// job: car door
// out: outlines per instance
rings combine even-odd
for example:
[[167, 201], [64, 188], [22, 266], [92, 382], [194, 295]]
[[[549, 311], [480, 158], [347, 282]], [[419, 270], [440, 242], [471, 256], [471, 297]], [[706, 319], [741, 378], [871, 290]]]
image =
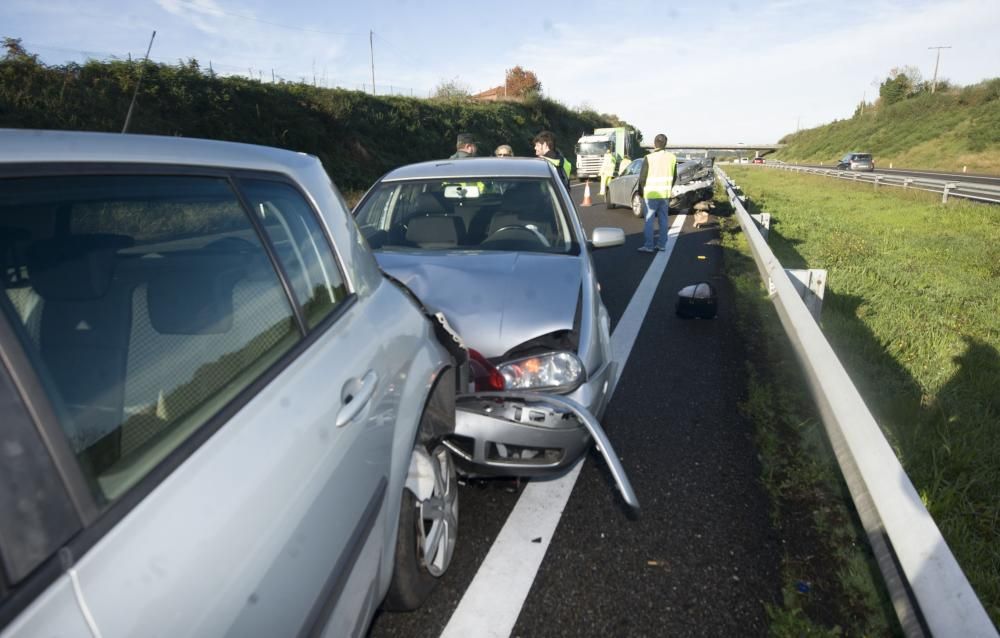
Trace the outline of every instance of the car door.
[[[23, 214], [8, 216], [27, 228], [26, 240], [12, 252], [26, 255], [23, 285], [7, 289], [10, 311], [22, 334], [21, 344], [56, 419], [48, 425], [77, 464], [96, 513], [67, 547], [87, 620], [105, 636], [273, 636], [315, 632], [335, 619], [356, 628], [370, 613], [383, 540], [396, 421], [401, 410], [415, 410], [400, 398], [407, 377], [427, 374], [427, 368], [413, 369], [422, 329], [386, 285], [360, 293], [349, 280], [307, 198], [288, 180], [272, 174], [230, 175], [158, 167], [154, 173], [77, 176], [48, 175], [0, 181], [9, 190], [0, 200], [21, 199]], [[52, 215], [55, 236], [39, 236], [43, 215]]]

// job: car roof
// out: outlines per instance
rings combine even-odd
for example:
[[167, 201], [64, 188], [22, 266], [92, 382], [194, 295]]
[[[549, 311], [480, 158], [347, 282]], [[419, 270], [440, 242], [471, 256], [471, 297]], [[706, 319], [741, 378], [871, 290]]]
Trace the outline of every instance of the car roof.
[[90, 132], [8, 129], [0, 129], [0, 164], [53, 163], [137, 163], [236, 168], [290, 173], [316, 164], [320, 161], [312, 155], [269, 147], [240, 143], [178, 137]]
[[481, 158], [444, 159], [411, 164], [392, 170], [383, 177], [381, 181], [396, 181], [447, 178], [473, 178], [520, 177], [551, 178], [550, 163], [539, 158], [498, 158], [485, 157]]

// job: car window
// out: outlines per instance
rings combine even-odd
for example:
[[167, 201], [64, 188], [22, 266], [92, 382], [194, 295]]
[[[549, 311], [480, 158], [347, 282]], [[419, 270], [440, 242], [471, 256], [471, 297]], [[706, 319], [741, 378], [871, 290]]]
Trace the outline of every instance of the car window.
[[356, 211], [356, 221], [372, 248], [379, 250], [501, 250], [561, 253], [578, 252], [571, 225], [550, 180], [519, 178], [474, 178], [421, 180], [380, 183]]
[[321, 229], [311, 208], [301, 194], [287, 183], [261, 180], [241, 180], [240, 186], [266, 230], [290, 279], [298, 302], [302, 305], [307, 323], [311, 328], [328, 315], [347, 295], [347, 289], [327, 238]]
[[100, 503], [118, 498], [249, 384], [297, 341], [300, 335], [288, 297], [247, 214], [227, 180], [215, 177], [94, 175], [0, 179], [0, 225], [12, 240], [2, 253], [7, 309], [50, 397], [68, 441]]

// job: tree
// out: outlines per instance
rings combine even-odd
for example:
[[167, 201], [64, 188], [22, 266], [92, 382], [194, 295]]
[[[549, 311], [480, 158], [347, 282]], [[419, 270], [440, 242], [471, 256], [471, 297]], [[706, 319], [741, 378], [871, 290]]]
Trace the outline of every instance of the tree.
[[508, 96], [521, 98], [535, 96], [541, 93], [542, 86], [538, 78], [534, 72], [524, 69], [518, 65], [506, 71], [505, 88]]
[[887, 105], [893, 104], [926, 90], [926, 85], [919, 70], [912, 66], [891, 68], [888, 78], [880, 84], [879, 93], [883, 103]]
[[37, 55], [28, 53], [21, 43], [23, 41], [19, 38], [4, 37], [2, 46], [5, 49], [4, 60], [13, 61], [24, 61], [37, 62]]
[[443, 81], [438, 84], [434, 92], [433, 97], [441, 99], [467, 98], [470, 94], [468, 86], [460, 82], [457, 77], [451, 80]]

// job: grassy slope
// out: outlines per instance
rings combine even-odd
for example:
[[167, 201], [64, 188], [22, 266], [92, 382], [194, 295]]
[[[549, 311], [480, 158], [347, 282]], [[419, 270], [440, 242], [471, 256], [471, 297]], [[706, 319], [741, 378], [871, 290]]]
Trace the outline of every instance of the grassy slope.
[[1000, 77], [972, 86], [935, 94], [924, 93], [887, 107], [869, 107], [864, 114], [787, 136], [782, 140], [787, 146], [775, 154], [775, 158], [790, 162], [833, 163], [848, 151], [873, 152], [878, 167], [888, 167], [891, 163], [896, 167], [961, 171], [964, 165], [971, 172], [1000, 174]]
[[1000, 622], [1000, 499], [1000, 351], [1000, 218], [995, 207], [962, 202], [941, 206], [934, 195], [868, 187], [816, 177], [734, 166], [727, 172], [745, 188], [755, 209], [772, 213], [771, 246], [785, 268], [827, 268], [829, 273], [822, 319], [822, 328], [881, 426], [994, 622]]

